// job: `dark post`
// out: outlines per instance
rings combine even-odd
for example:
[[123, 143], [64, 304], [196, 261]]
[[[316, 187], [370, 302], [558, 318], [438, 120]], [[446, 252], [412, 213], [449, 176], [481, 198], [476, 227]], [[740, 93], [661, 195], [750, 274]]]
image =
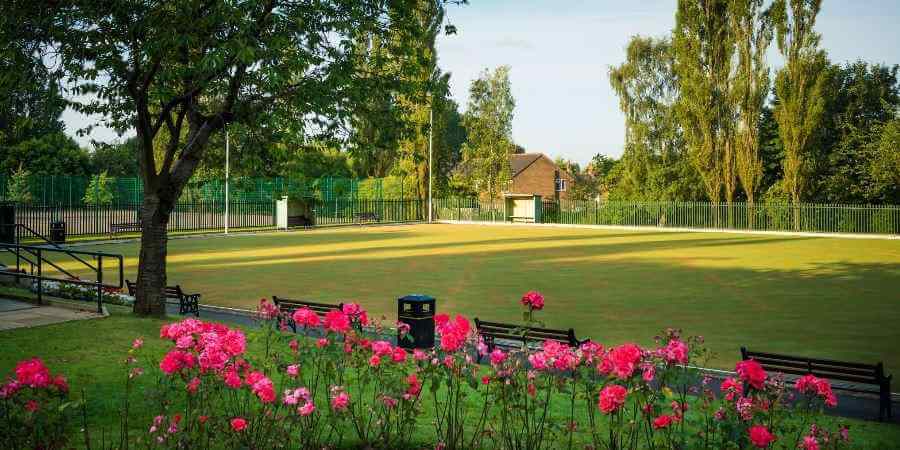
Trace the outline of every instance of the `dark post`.
[[434, 318], [436, 307], [436, 302], [434, 298], [426, 295], [414, 294], [398, 298], [398, 322], [409, 325], [409, 337], [401, 339], [398, 332], [398, 346], [413, 349], [429, 349], [434, 347], [435, 335], [435, 323]]
[[37, 247], [37, 259], [38, 273], [37, 280], [38, 284], [37, 293], [37, 301], [38, 305], [42, 305], [42, 286], [43, 282], [42, 275], [42, 258], [41, 249]]
[[102, 314], [102, 299], [103, 277], [103, 263], [102, 265], [103, 257], [101, 256], [97, 256], [97, 290], [98, 314]]

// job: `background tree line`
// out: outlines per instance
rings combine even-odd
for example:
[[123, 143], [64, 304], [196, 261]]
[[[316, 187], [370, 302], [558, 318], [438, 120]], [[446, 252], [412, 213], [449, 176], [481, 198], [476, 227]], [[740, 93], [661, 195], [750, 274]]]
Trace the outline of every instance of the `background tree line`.
[[[897, 67], [859, 61], [842, 64], [831, 63], [819, 45], [820, 38], [814, 28], [821, 0], [715, 0], [679, 1], [672, 35], [659, 38], [634, 36], [628, 44], [625, 62], [610, 69], [610, 81], [626, 117], [625, 147], [621, 159], [609, 167], [602, 158], [585, 173], [600, 173], [593, 185], [613, 198], [655, 200], [764, 201], [842, 203], [900, 203], [900, 100]], [[773, 44], [784, 64], [776, 72], [769, 68], [765, 56]]]

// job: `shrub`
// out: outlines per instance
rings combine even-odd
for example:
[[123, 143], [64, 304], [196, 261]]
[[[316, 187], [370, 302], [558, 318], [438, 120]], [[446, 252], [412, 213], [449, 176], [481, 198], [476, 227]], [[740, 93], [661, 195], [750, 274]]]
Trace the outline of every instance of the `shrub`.
[[7, 185], [7, 193], [6, 197], [9, 201], [26, 204], [32, 202], [32, 196], [29, 184], [31, 175], [29, 171], [25, 169], [20, 165], [12, 174]]
[[0, 387], [0, 442], [3, 448], [15, 449], [20, 448], [38, 448], [55, 449], [68, 447], [68, 439], [67, 428], [70, 417], [69, 412], [75, 404], [67, 401], [69, 387], [65, 377], [61, 375], [52, 375], [41, 359], [33, 358], [18, 363], [13, 374]]
[[98, 175], [92, 176], [89, 184], [85, 191], [83, 199], [83, 203], [90, 205], [107, 206], [112, 204], [114, 196], [111, 185], [112, 179], [108, 176], [106, 170]]
[[[679, 330], [666, 330], [649, 349], [630, 342], [609, 348], [590, 340], [576, 347], [549, 340], [539, 347], [505, 350], [479, 342], [467, 317], [436, 315], [437, 348], [409, 351], [383, 339], [389, 328], [370, 319], [359, 305], [349, 303], [320, 317], [306, 307], [284, 317], [272, 303], [261, 299], [257, 315], [263, 331], [253, 336], [264, 343], [264, 352], [254, 358], [246, 352], [248, 338], [238, 329], [194, 319], [163, 325], [159, 336], [170, 344], [155, 368], [139, 366], [137, 356], [144, 341], [135, 341], [129, 351], [127, 393], [145, 372], [157, 373], [158, 411], [136, 442], [142, 446], [169, 448], [401, 448], [421, 448], [421, 442], [412, 442], [416, 431], [431, 426], [436, 449], [494, 448], [505, 449], [588, 448], [623, 449], [646, 448], [838, 448], [848, 442], [847, 429], [825, 430], [817, 422], [824, 410], [837, 404], [828, 382], [811, 376], [800, 378], [792, 389], [781, 378], [769, 376], [755, 360], [742, 361], [735, 366], [736, 375], [717, 387], [690, 367], [701, 364], [707, 355], [701, 337], [683, 337]], [[536, 316], [549, 305], [538, 292], [527, 292], [521, 299], [527, 324], [541, 324]], [[29, 397], [19, 397], [3, 406], [20, 414]], [[285, 333], [290, 319], [307, 337]], [[474, 362], [476, 353], [488, 358], [487, 368]], [[40, 395], [59, 395], [52, 389]], [[405, 326], [396, 330], [404, 339]], [[126, 402], [123, 419], [129, 417]]]

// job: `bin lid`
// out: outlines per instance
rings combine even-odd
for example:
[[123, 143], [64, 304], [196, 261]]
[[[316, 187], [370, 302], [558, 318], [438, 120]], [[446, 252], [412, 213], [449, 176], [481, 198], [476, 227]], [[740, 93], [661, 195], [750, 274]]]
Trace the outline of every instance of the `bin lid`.
[[431, 302], [435, 300], [433, 297], [423, 294], [411, 294], [399, 298], [398, 301], [413, 302]]

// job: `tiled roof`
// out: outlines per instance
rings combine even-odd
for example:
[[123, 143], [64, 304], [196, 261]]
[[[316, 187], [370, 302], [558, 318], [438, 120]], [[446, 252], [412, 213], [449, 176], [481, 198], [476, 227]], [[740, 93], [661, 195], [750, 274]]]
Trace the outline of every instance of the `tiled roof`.
[[511, 176], [514, 177], [524, 170], [537, 160], [543, 156], [541, 153], [523, 153], [521, 154], [510, 154], [510, 160]]

